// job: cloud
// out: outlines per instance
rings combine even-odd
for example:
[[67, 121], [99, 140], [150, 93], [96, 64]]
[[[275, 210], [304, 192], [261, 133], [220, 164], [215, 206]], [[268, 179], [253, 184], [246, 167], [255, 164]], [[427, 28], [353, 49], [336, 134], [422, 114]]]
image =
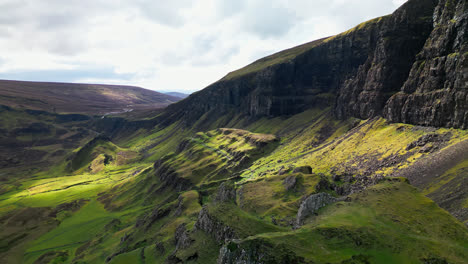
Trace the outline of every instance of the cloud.
[[10, 79], [17, 80], [34, 81], [57, 82], [66, 82], [72, 80], [95, 80], [110, 79], [117, 80], [123, 83], [130, 81], [134, 76], [130, 74], [120, 74], [116, 73], [114, 69], [108, 68], [96, 68], [91, 67], [87, 68], [82, 68], [70, 70], [32, 70], [16, 71], [13, 73], [0, 73], [0, 79]]
[[0, 77], [8, 79], [48, 80], [65, 81], [122, 82], [158, 90], [196, 91], [223, 77], [229, 72], [248, 64], [260, 57], [316, 39], [344, 31], [368, 19], [390, 13], [405, 1], [397, 0], [241, 0], [233, 1], [217, 0], [177, 1], [147, 0], [53, 0], [42, 1], [31, 0], [0, 0], [0, 49], [4, 51], [0, 65]]

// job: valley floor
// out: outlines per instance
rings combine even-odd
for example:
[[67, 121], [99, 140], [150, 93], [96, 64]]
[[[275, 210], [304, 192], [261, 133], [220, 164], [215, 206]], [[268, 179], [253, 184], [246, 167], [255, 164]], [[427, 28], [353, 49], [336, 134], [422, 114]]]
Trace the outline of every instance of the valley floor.
[[170, 126], [138, 130], [130, 135], [111, 139], [100, 136], [72, 151], [46, 170], [8, 178], [0, 195], [0, 263], [162, 263], [270, 263], [466, 263], [468, 243], [468, 192], [466, 183], [468, 168], [467, 146], [468, 134], [466, 130], [429, 128], [402, 124], [391, 124], [381, 118], [366, 120], [334, 120], [326, 109], [308, 111], [286, 118], [265, 118], [252, 121], [228, 114], [201, 131], [185, 130], [176, 122]]

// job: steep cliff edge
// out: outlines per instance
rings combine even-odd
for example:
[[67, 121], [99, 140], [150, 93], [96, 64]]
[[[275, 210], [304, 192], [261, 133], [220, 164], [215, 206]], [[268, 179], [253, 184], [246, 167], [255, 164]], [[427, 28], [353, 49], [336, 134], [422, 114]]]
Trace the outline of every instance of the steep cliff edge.
[[418, 55], [416, 61], [413, 65], [408, 79], [399, 93], [395, 95], [390, 99], [385, 108], [385, 117], [394, 122], [402, 122], [422, 125], [452, 127], [468, 129], [468, 4], [466, 0], [441, 0], [434, 13], [434, 28], [423, 49]]
[[466, 85], [466, 1], [410, 0], [391, 15], [371, 20], [341, 34], [312, 42], [269, 56], [231, 73], [205, 89], [192, 95], [182, 103], [173, 104], [160, 116], [165, 122], [172, 123], [171, 120], [182, 120], [190, 127], [200, 118], [210, 120], [235, 110], [237, 114], [256, 118], [266, 116], [271, 117], [297, 114], [311, 108], [333, 107], [336, 118], [354, 117], [365, 119], [377, 116], [383, 116], [392, 121], [423, 125], [463, 128], [467, 127], [468, 120], [466, 114], [467, 93], [463, 89]]

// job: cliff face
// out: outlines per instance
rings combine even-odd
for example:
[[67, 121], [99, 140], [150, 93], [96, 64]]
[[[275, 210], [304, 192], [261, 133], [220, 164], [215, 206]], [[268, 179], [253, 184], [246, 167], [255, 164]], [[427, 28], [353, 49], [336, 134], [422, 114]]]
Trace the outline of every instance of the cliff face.
[[410, 1], [404, 6], [393, 13], [390, 18], [383, 22], [378, 33], [377, 39], [373, 46], [373, 50], [369, 54], [365, 63], [359, 66], [357, 74], [344, 82], [338, 94], [338, 99], [335, 108], [336, 115], [340, 118], [352, 116], [359, 118], [366, 119], [381, 114], [385, 104], [390, 96], [400, 90], [407, 77], [413, 63], [416, 55], [421, 49], [429, 34], [432, 29], [432, 16], [434, 8], [437, 4], [437, 0], [430, 1]]
[[189, 127], [203, 116], [218, 116], [232, 110], [243, 115], [254, 117], [292, 115], [311, 108], [332, 107], [337, 118], [355, 117], [364, 119], [381, 115], [392, 121], [422, 125], [464, 128], [468, 128], [467, 95], [468, 76], [467, 67], [467, 0], [410, 0], [391, 15], [365, 22], [350, 30], [341, 34], [309, 43], [266, 57], [230, 74], [203, 90], [194, 94], [182, 102], [170, 106], [161, 117], [167, 122], [171, 120], [183, 120]]
[[385, 117], [392, 121], [424, 125], [463, 128], [468, 128], [468, 4], [466, 0], [441, 0], [435, 10], [434, 15], [434, 28], [423, 49], [418, 55], [416, 61], [413, 65], [408, 79], [405, 83], [400, 92], [392, 97], [387, 104], [384, 111]]

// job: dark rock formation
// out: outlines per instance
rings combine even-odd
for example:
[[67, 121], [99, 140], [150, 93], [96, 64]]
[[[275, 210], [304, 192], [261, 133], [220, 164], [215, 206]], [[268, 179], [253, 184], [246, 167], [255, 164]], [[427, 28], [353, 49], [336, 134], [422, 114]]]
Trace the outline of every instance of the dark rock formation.
[[301, 167], [296, 167], [293, 171], [293, 173], [297, 173], [310, 174], [312, 173], [312, 168], [309, 166], [299, 166]]
[[306, 218], [312, 215], [318, 210], [323, 207], [337, 201], [337, 199], [327, 193], [317, 193], [319, 194], [314, 194], [310, 196], [301, 203], [296, 219], [296, 224], [297, 226], [301, 226]]
[[193, 241], [190, 237], [185, 224], [182, 224], [178, 226], [175, 232], [175, 235], [176, 251], [180, 249], [185, 249], [189, 247], [192, 243]]
[[198, 216], [197, 222], [195, 223], [194, 230], [201, 230], [212, 236], [218, 243], [223, 243], [228, 240], [234, 239], [236, 236], [234, 230], [217, 219], [209, 214], [207, 207], [203, 207]]
[[409, 77], [399, 93], [393, 96], [386, 105], [384, 112], [385, 117], [394, 122], [400, 122], [431, 126], [443, 127], [468, 128], [468, 4], [466, 0], [440, 0], [434, 12], [434, 28], [423, 49], [418, 55], [410, 73]]
[[231, 241], [220, 249], [220, 252], [218, 257], [217, 264], [251, 264], [274, 263], [292, 264], [307, 263], [302, 257], [298, 257], [295, 253], [288, 249], [283, 244], [273, 245], [261, 239], [254, 239], [256, 240], [238, 241]]
[[297, 177], [295, 176], [288, 176], [283, 180], [283, 184], [286, 190], [286, 191], [290, 191], [295, 190], [297, 182]]
[[291, 115], [311, 108], [332, 107], [337, 118], [355, 117], [364, 119], [381, 115], [392, 121], [424, 125], [466, 128], [468, 124], [468, 95], [466, 89], [468, 85], [467, 62], [467, 5], [465, 0], [410, 0], [391, 15], [368, 21], [340, 35], [312, 42], [266, 57], [230, 74], [200, 92], [195, 93], [183, 102], [170, 105], [164, 113], [158, 117], [160, 124], [169, 124], [176, 120], [181, 120], [185, 125], [192, 126], [196, 121], [201, 128], [222, 115], [228, 115], [234, 112], [253, 117]]
[[163, 183], [164, 183], [163, 188], [169, 187], [174, 189], [174, 190], [178, 192], [188, 190], [192, 185], [192, 183], [187, 179], [179, 177], [175, 171], [163, 160], [159, 160], [154, 163], [155, 175], [157, 175]]
[[216, 194], [215, 199], [214, 197], [215, 202], [234, 202], [235, 204], [236, 198], [236, 190], [234, 184], [233, 184], [229, 182], [225, 182], [220, 185]]
[[377, 23], [378, 30], [374, 34], [371, 44], [372, 49], [365, 63], [359, 66], [357, 74], [344, 82], [340, 89], [335, 109], [336, 114], [340, 118], [352, 116], [365, 119], [380, 115], [386, 102], [391, 95], [399, 91], [406, 79], [416, 56], [423, 46], [432, 29], [432, 15], [434, 8], [437, 4], [437, 0], [427, 0], [425, 1], [409, 1], [390, 16], [383, 19]]

